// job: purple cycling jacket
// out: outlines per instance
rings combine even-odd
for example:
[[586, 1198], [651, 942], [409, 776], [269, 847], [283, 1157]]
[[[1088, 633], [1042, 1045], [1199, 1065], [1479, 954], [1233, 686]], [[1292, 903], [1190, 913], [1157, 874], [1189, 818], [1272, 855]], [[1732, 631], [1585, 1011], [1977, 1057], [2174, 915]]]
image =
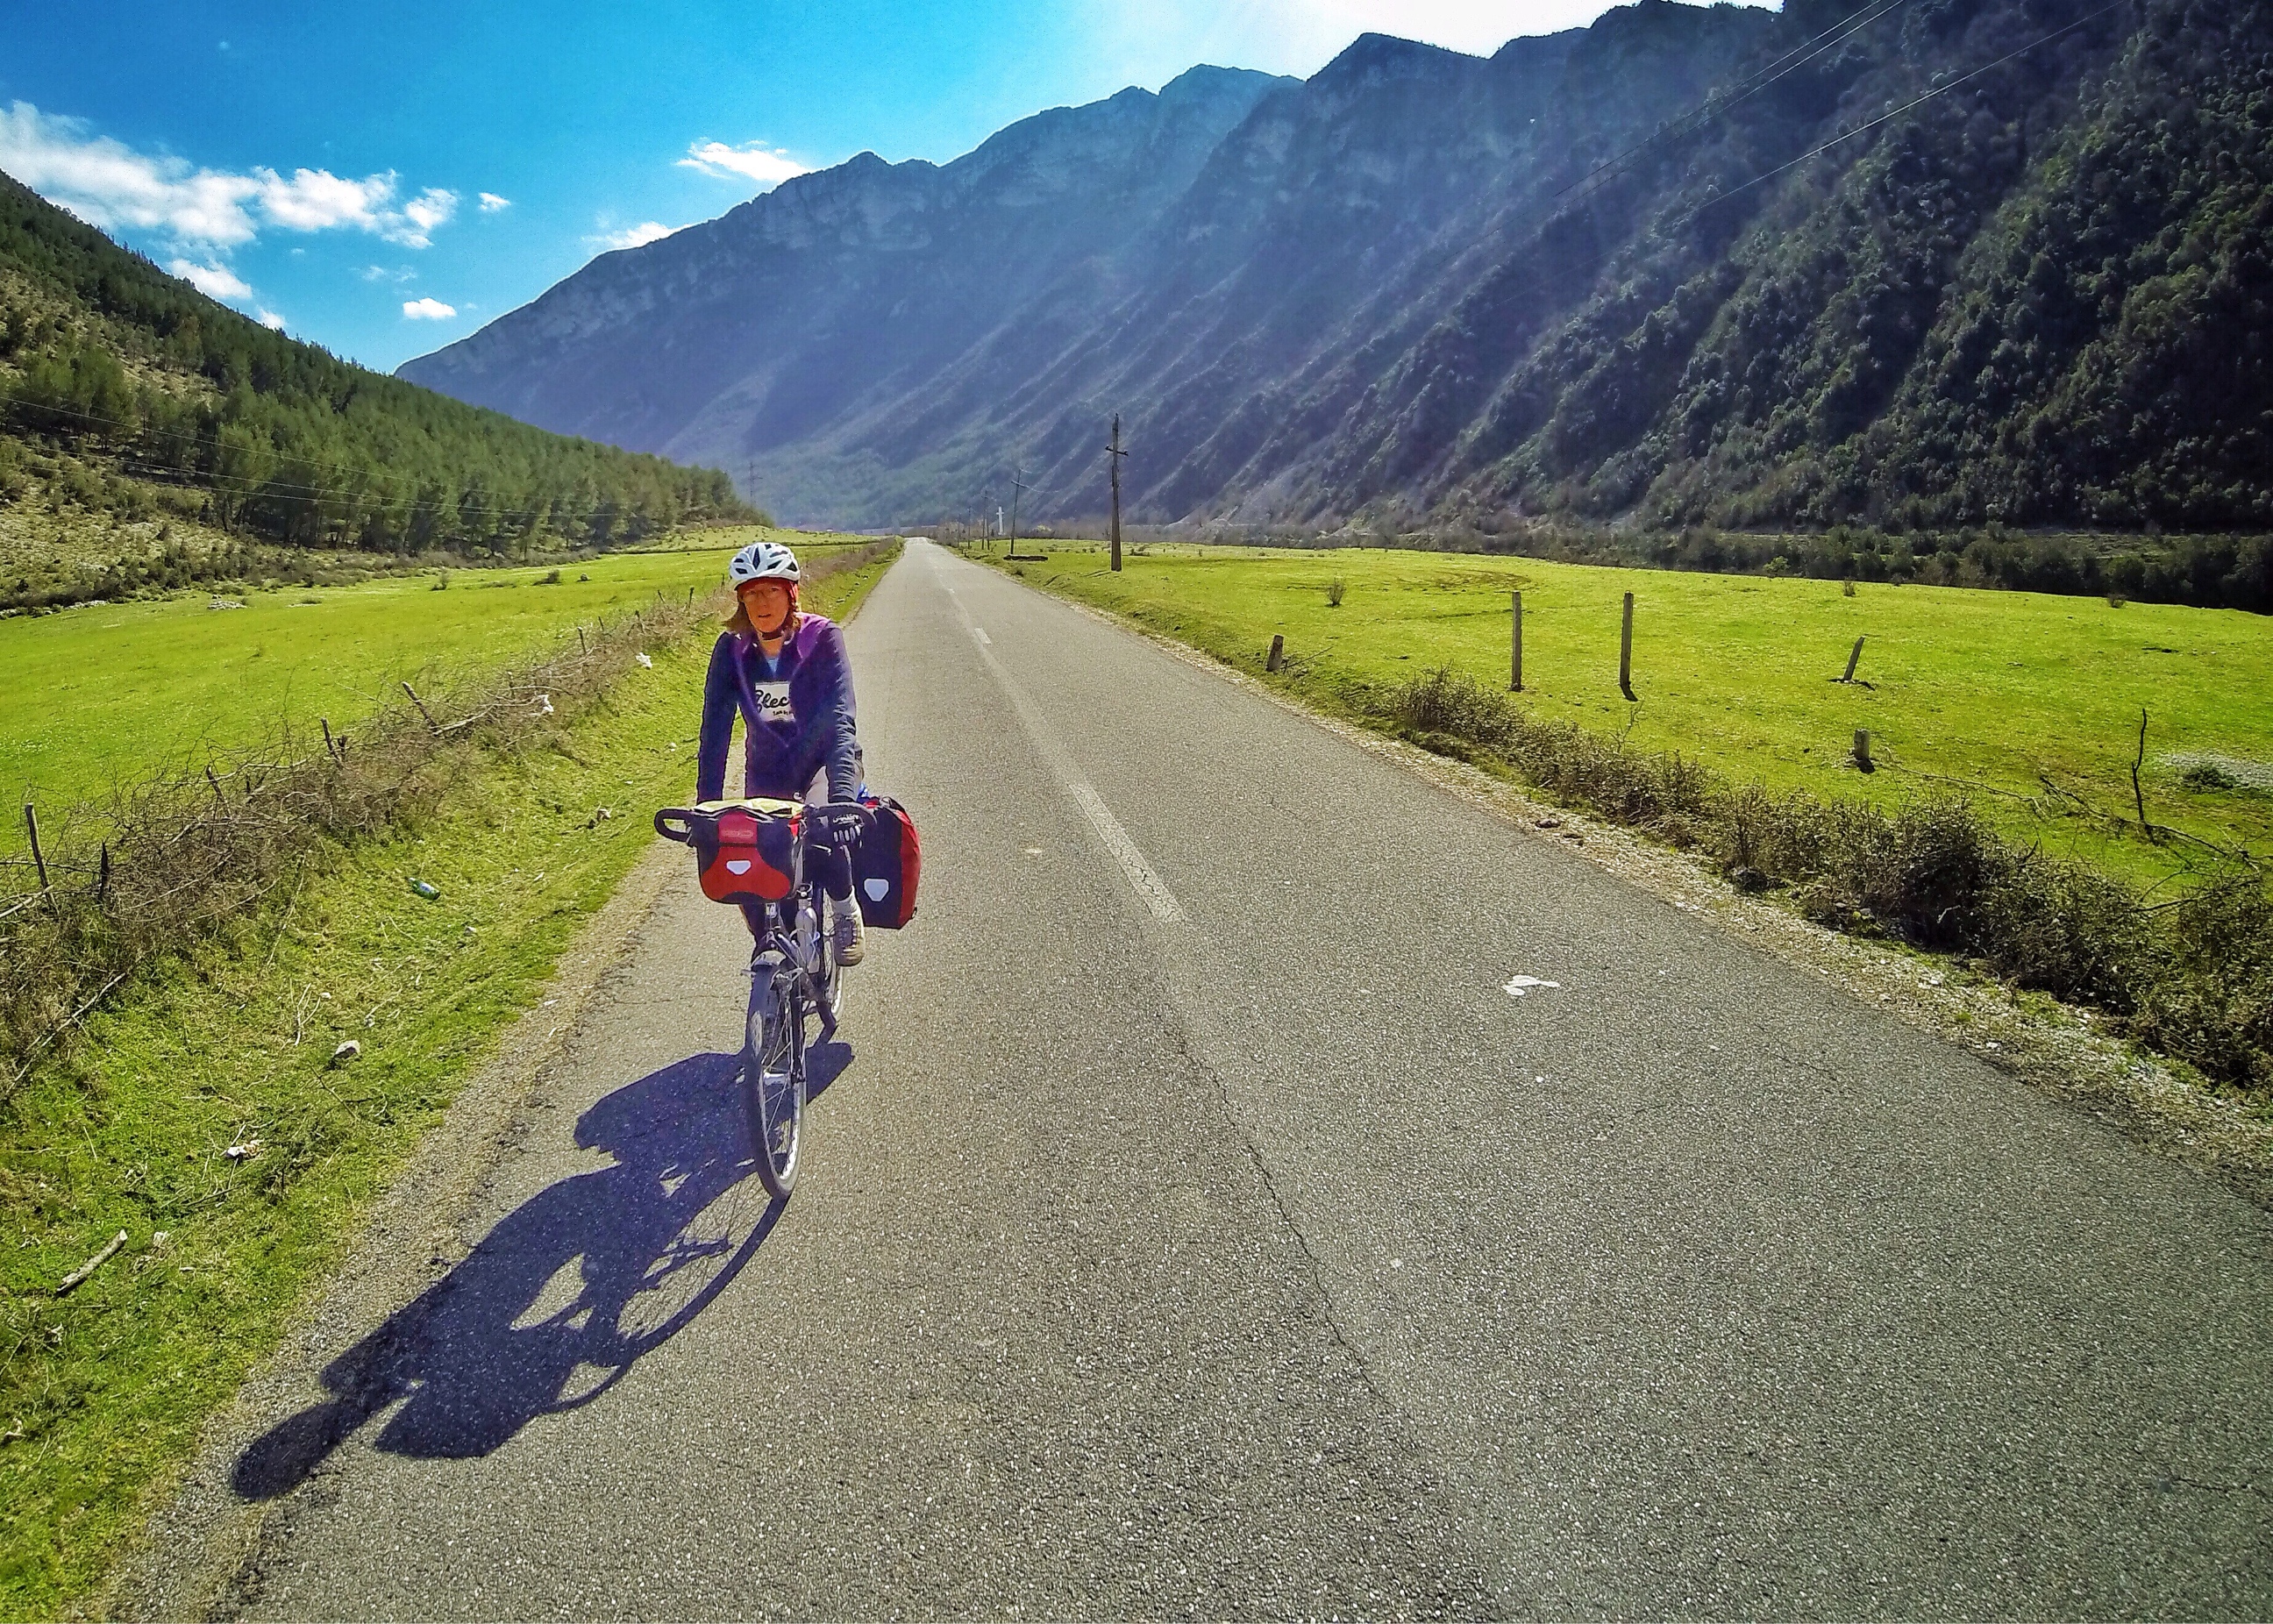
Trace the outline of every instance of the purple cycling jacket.
[[856, 798], [862, 778], [851, 666], [839, 626], [824, 617], [805, 613], [777, 661], [769, 666], [755, 640], [734, 632], [722, 633], [716, 645], [706, 680], [698, 752], [698, 801], [723, 799], [727, 753], [736, 713], [745, 720], [745, 795], [802, 798], [817, 775], [826, 773], [829, 799], [845, 803]]

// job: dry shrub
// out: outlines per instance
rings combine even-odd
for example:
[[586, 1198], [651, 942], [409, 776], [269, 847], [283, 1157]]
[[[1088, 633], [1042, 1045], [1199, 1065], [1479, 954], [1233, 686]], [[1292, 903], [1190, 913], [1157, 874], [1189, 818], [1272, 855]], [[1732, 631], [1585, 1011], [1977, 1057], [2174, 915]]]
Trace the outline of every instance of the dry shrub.
[[2148, 912], [2137, 891], [2118, 879], [2074, 863], [2032, 857], [2012, 866], [1981, 903], [1975, 949], [1999, 974], [2018, 984], [2119, 1014], [2131, 1010], [2141, 987], [2157, 973], [2158, 953]]
[[1450, 741], [1501, 757], [1535, 785], [1624, 824], [1649, 827], [1702, 813], [1710, 807], [1714, 789], [1712, 775], [1701, 765], [1677, 754], [1644, 752], [1570, 722], [1542, 723], [1525, 716], [1504, 693], [1474, 678], [1443, 668], [1393, 690], [1386, 710], [1404, 734], [1431, 748]]
[[1725, 872], [1752, 871], [1772, 883], [1804, 879], [1822, 873], [1839, 820], [1834, 808], [1797, 792], [1773, 797], [1762, 785], [1752, 784], [1722, 793], [1707, 824], [1711, 847]]
[[1962, 801], [1936, 801], [1902, 807], [1890, 819], [1847, 818], [1846, 839], [1829, 849], [1826, 876], [1863, 911], [1892, 933], [1924, 947], [1960, 948], [1977, 946], [1981, 904], [1985, 894], [2001, 880], [2008, 855], [2002, 842]]
[[1501, 695], [1473, 679], [1443, 668], [1427, 676], [1400, 685], [1390, 698], [1390, 715], [1406, 731], [1422, 737], [1437, 735], [1497, 750], [1512, 738], [1519, 720], [1514, 710]]
[[2255, 872], [2224, 874], [2182, 901], [2171, 912], [2169, 969], [2145, 985], [2131, 1025], [2134, 1033], [2160, 1051], [2183, 1058], [2209, 1075], [2273, 1089], [2273, 905]]

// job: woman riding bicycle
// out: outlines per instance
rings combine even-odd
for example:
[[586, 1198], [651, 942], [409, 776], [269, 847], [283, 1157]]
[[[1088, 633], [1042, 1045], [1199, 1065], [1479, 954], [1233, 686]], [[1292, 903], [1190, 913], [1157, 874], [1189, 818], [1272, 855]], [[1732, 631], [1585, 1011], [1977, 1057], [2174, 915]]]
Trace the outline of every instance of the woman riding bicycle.
[[[728, 749], [737, 711], [745, 722], [745, 795], [805, 800], [817, 778], [826, 777], [826, 800], [841, 805], [857, 800], [863, 778], [851, 667], [840, 628], [825, 617], [799, 610], [799, 565], [790, 548], [763, 540], [736, 552], [728, 567], [739, 606], [715, 646], [705, 686], [698, 753], [698, 801], [722, 799]], [[834, 956], [842, 965], [858, 964], [865, 953], [861, 915], [852, 897], [849, 849], [861, 831], [858, 818], [848, 814], [836, 827], [814, 829], [807, 857], [829, 899]], [[755, 939], [766, 937], [765, 909], [745, 903], [743, 912]]]

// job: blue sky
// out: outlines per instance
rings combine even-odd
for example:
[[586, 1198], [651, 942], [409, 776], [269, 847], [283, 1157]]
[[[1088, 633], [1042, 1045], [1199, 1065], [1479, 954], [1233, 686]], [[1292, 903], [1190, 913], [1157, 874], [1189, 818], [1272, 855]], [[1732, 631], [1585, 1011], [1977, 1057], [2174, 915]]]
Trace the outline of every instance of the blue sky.
[[1006, 123], [1045, 108], [1097, 100], [1132, 83], [1152, 88], [1201, 61], [1308, 75], [1368, 28], [1483, 53], [1511, 37], [1581, 24], [1604, 7], [1595, 0], [1162, 0], [1131, 5], [1019, 0], [957, 5], [921, 0], [836, 0], [828, 4], [373, 4], [56, 5], [51, 0], [0, 1], [0, 168], [238, 308], [375, 368], [439, 347], [537, 295], [604, 249], [716, 215], [799, 169], [830, 166], [867, 148], [890, 160], [955, 158]]

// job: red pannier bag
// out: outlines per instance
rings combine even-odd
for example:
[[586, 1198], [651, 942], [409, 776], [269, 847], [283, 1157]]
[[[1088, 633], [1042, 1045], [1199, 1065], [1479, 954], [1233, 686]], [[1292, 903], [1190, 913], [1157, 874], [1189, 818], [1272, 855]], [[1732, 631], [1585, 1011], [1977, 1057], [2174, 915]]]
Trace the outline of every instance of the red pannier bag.
[[697, 855], [700, 888], [710, 900], [729, 904], [775, 902], [790, 894], [793, 851], [803, 813], [802, 805], [793, 801], [756, 801], [710, 803], [692, 810], [666, 809], [655, 816], [658, 832], [692, 846]]
[[914, 916], [920, 871], [920, 853], [917, 829], [902, 805], [889, 797], [866, 796], [861, 802], [875, 815], [851, 855], [855, 894], [866, 926], [894, 930], [906, 925]]

